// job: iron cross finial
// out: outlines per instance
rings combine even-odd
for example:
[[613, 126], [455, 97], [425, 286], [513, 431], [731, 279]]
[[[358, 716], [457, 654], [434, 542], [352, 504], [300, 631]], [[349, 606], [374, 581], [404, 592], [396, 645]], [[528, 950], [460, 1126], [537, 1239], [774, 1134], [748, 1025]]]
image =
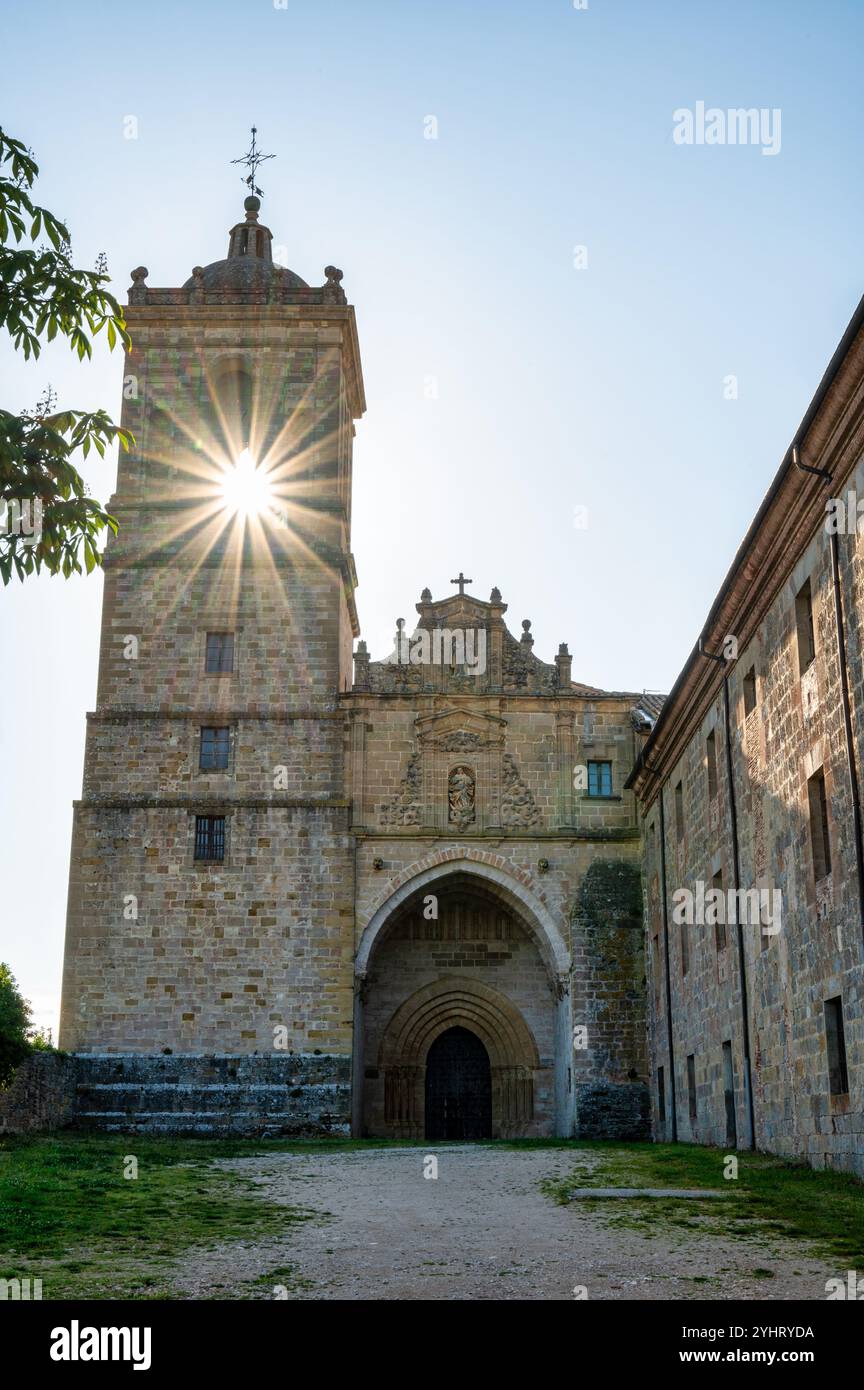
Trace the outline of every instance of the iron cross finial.
[[249, 188], [250, 193], [259, 197], [263, 196], [263, 190], [255, 184], [257, 168], [260, 163], [273, 158], [276, 155], [268, 154], [261, 154], [257, 149], [256, 143], [257, 129], [254, 125], [251, 129], [251, 143], [249, 151], [243, 156], [230, 162], [234, 164], [241, 164], [247, 166], [250, 172], [243, 180]]
[[458, 585], [460, 597], [464, 595], [464, 588], [465, 584], [473, 582], [473, 580], [465, 577], [461, 569], [458, 578], [450, 579], [452, 584]]

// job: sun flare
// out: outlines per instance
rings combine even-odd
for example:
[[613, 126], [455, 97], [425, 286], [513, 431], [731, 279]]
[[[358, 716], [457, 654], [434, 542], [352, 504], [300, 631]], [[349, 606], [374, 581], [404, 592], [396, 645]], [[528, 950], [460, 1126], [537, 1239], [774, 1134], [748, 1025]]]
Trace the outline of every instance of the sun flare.
[[255, 463], [247, 447], [240, 454], [234, 467], [226, 472], [222, 485], [222, 492], [226, 508], [232, 512], [247, 516], [259, 514], [269, 506], [272, 500], [271, 490], [267, 476]]

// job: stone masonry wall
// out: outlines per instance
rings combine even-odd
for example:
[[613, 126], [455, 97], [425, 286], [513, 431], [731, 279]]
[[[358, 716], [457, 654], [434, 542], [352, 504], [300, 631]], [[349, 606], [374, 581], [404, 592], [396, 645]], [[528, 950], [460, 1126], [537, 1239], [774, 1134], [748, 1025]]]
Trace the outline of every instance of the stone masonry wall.
[[[851, 793], [843, 725], [829, 540], [821, 524], [806, 544], [754, 636], [740, 652], [729, 679], [734, 781], [737, 799], [741, 888], [762, 885], [780, 892], [783, 924], [775, 935], [748, 924], [743, 931], [752, 1051], [753, 1098], [757, 1147], [807, 1159], [816, 1167], [850, 1168], [864, 1175], [864, 950], [858, 904]], [[733, 925], [719, 938], [714, 926], [687, 928], [687, 970], [682, 959], [682, 927], [672, 923], [672, 893], [721, 876], [724, 888], [732, 886], [732, 842], [722, 703], [717, 698], [664, 785], [675, 1079], [679, 1138], [726, 1145], [728, 1136], [722, 1043], [732, 1042], [737, 1140], [746, 1143], [747, 1127], [737, 933]], [[655, 1137], [669, 1137], [670, 1095], [660, 895], [659, 810], [655, 799], [646, 816], [645, 879]], [[837, 537], [858, 767], [864, 754], [864, 673], [860, 633], [864, 601], [861, 545], [854, 534]], [[848, 1094], [830, 1094], [824, 1001], [842, 998], [849, 1081]], [[817, 881], [806, 780], [822, 768], [827, 792], [831, 872]], [[808, 578], [812, 589], [816, 659], [801, 676], [794, 598]], [[707, 794], [706, 738], [715, 733], [718, 781], [716, 796]], [[756, 674], [756, 707], [745, 714], [743, 678], [752, 667]], [[661, 1122], [657, 1107], [657, 1067], [664, 1067], [667, 1119]], [[694, 1057], [696, 1093], [691, 1107], [687, 1081], [687, 1056]], [[675, 787], [681, 783], [684, 821], [676, 827]], [[864, 466], [849, 483], [864, 494]]]

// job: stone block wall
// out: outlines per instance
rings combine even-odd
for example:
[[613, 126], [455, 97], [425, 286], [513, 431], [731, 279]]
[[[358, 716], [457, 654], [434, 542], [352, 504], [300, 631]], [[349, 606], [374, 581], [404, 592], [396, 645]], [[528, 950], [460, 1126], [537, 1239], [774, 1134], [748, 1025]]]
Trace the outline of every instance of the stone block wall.
[[75, 1059], [65, 1054], [45, 1052], [36, 1052], [24, 1060], [17, 1068], [8, 1085], [0, 1090], [0, 1134], [20, 1135], [57, 1129], [71, 1122], [75, 1113], [77, 1072]]
[[[754, 630], [742, 629], [737, 659], [728, 672], [740, 887], [762, 887], [779, 895], [780, 930], [768, 933], [758, 921], [744, 924], [741, 934], [750, 1039], [756, 1147], [864, 1175], [864, 941], [859, 904], [852, 793], [844, 726], [830, 540], [824, 526], [824, 498], [839, 491], [825, 485], [811, 512], [810, 524]], [[738, 927], [674, 923], [673, 896], [678, 889], [696, 890], [697, 881], [732, 888], [735, 868], [722, 689], [702, 708], [679, 758], [664, 771], [666, 889], [669, 912], [671, 1004], [678, 1138], [723, 1146], [734, 1142], [722, 1045], [731, 1043], [734, 1129], [739, 1145], [747, 1144], [749, 1127]], [[654, 1135], [663, 1139], [671, 1135], [671, 1094], [664, 970], [659, 799], [654, 797], [645, 817], [645, 881]], [[860, 544], [854, 532], [838, 536], [838, 560], [857, 775], [864, 764], [864, 674], [860, 633], [864, 610], [864, 574]], [[849, 1089], [831, 1093], [825, 1001], [841, 999]], [[807, 781], [821, 770], [825, 780], [830, 873], [820, 872]], [[795, 598], [810, 581], [816, 658], [804, 672]], [[713, 731], [716, 754], [716, 792], [709, 790], [706, 748]], [[864, 490], [864, 466], [859, 462], [841, 489]], [[664, 1068], [665, 1119], [659, 1113], [657, 1073]], [[688, 1058], [692, 1058], [695, 1095], [688, 1086]], [[755, 673], [755, 708], [747, 681]]]

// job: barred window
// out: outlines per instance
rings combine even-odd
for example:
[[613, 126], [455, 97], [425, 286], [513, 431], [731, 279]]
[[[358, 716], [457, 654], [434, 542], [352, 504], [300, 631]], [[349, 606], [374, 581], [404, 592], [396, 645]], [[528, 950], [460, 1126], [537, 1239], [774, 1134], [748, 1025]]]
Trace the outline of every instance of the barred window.
[[227, 769], [229, 764], [230, 738], [230, 731], [228, 726], [220, 727], [201, 727], [199, 770], [218, 770]]
[[206, 656], [205, 669], [207, 673], [219, 673], [232, 672], [234, 663], [234, 634], [230, 632], [208, 632], [206, 639]]
[[225, 816], [196, 816], [195, 835], [195, 860], [224, 862], [225, 852]]
[[612, 765], [610, 761], [588, 761], [588, 792], [590, 796], [612, 796]]

